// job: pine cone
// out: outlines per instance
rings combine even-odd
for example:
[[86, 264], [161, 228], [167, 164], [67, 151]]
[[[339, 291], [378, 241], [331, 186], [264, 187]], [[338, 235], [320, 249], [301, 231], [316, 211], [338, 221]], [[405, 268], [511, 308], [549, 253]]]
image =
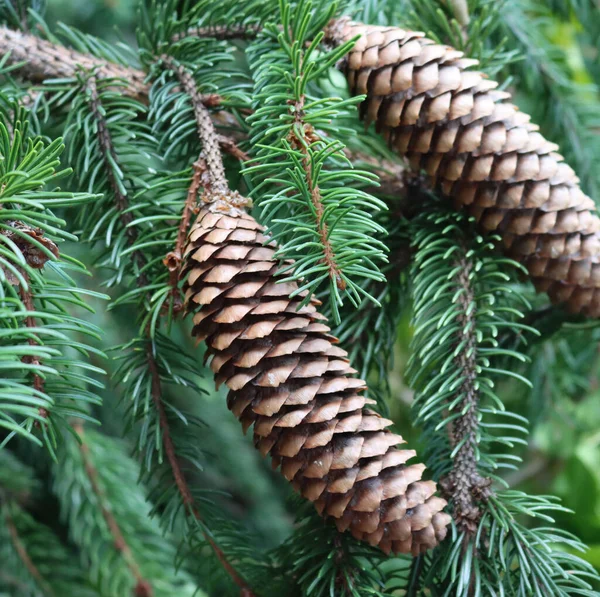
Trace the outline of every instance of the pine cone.
[[458, 208], [464, 207], [475, 217], [483, 231], [495, 231], [501, 236], [506, 253], [526, 266], [538, 290], [547, 292], [555, 303], [565, 302], [570, 310], [594, 317], [600, 316], [600, 220], [595, 213], [594, 202], [581, 191], [575, 174], [556, 151], [558, 147], [544, 138], [529, 117], [508, 101], [510, 94], [496, 89], [497, 84], [478, 71], [467, 70], [479, 62], [463, 57], [463, 53], [425, 38], [422, 33], [387, 27], [369, 26], [342, 19], [330, 23], [327, 34], [329, 42], [340, 43], [361, 36], [342, 63], [352, 93], [368, 95], [359, 110], [367, 123], [375, 121], [377, 129], [400, 155], [405, 156], [413, 168], [425, 171]]
[[299, 289], [296, 283], [277, 283], [278, 266], [274, 244], [264, 236], [262, 227], [242, 210], [213, 203], [203, 207], [190, 233], [186, 255], [186, 306], [193, 315], [193, 335], [205, 341], [218, 388], [224, 382], [229, 389], [228, 405], [246, 430], [253, 424], [254, 443], [263, 455], [271, 454], [274, 467], [280, 466], [283, 474], [303, 496], [313, 502], [321, 515], [333, 517], [339, 531], [349, 530], [356, 537], [389, 552], [419, 554], [443, 540], [450, 517], [441, 510], [447, 503], [435, 495], [435, 482], [421, 480], [424, 464], [405, 464], [416, 452], [396, 448], [404, 439], [386, 429], [392, 423], [366, 407], [374, 402], [364, 396], [365, 382], [352, 376], [357, 372], [349, 366], [346, 352], [339, 347], [316, 307], [321, 303], [313, 298], [301, 308], [304, 293], [288, 298]]

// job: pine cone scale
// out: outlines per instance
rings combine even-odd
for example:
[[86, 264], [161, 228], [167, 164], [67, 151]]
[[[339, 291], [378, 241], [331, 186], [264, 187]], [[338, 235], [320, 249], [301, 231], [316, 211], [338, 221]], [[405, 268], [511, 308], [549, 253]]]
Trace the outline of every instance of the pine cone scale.
[[[416, 453], [398, 448], [403, 438], [387, 430], [391, 422], [367, 408], [372, 401], [361, 394], [366, 390], [365, 382], [352, 376], [356, 373], [317, 309], [320, 302], [313, 298], [300, 308], [306, 295], [292, 282], [277, 283], [280, 267], [275, 258], [275, 247], [266, 240], [261, 227], [245, 212], [233, 210], [223, 215], [214, 204], [203, 207], [189, 237], [186, 266], [187, 270], [186, 304], [193, 313], [193, 334], [207, 343], [207, 353], [217, 383], [229, 388], [228, 405], [247, 431], [253, 425], [254, 443], [263, 455], [271, 454], [273, 463], [303, 496], [316, 504], [317, 511], [334, 518], [337, 526], [387, 551], [421, 553], [442, 539], [450, 517], [441, 511], [446, 503], [434, 496], [435, 483], [421, 481], [424, 465], [406, 464]], [[407, 506], [406, 492], [410, 493], [416, 518]]]

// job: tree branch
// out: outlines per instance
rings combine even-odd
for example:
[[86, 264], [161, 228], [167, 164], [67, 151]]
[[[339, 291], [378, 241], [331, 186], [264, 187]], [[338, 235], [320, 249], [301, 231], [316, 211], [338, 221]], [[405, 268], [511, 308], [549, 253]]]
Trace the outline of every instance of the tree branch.
[[[65, 78], [73, 78], [82, 72], [93, 72], [96, 79], [117, 79], [125, 82], [127, 86], [118, 86], [118, 92], [144, 103], [148, 102], [150, 84], [146, 82], [146, 73], [138, 69], [113, 63], [48, 41], [27, 33], [12, 30], [4, 26], [0, 26], [0, 55], [6, 57], [6, 66], [17, 67], [14, 72], [24, 79], [35, 84], [41, 84], [48, 79]], [[244, 154], [238, 149], [234, 139], [225, 135], [219, 135], [218, 140], [224, 150], [238, 159]], [[209, 115], [219, 126], [230, 127], [232, 116], [226, 112], [218, 111]], [[202, 96], [212, 107], [215, 101], [214, 95]]]
[[462, 399], [455, 409], [460, 415], [452, 421], [450, 433], [451, 446], [456, 452], [453, 459], [453, 468], [441, 485], [453, 506], [453, 518], [459, 528], [469, 538], [477, 532], [482, 513], [480, 504], [488, 499], [491, 493], [491, 479], [483, 477], [479, 474], [477, 452], [479, 417], [479, 393], [476, 387], [477, 375], [477, 335], [475, 300], [475, 295], [471, 280], [473, 269], [473, 262], [466, 256], [467, 250], [463, 245], [461, 258], [457, 261], [456, 266], [458, 272], [456, 280], [459, 290], [458, 302], [459, 308], [458, 322], [460, 326], [460, 336], [456, 343], [462, 347], [455, 359], [456, 363], [462, 372], [463, 382], [459, 389]]
[[12, 30], [4, 26], [0, 26], [0, 55], [10, 54], [7, 60], [7, 65], [19, 65], [17, 72], [26, 79], [34, 83], [41, 83], [50, 78], [73, 78], [83, 70], [96, 72], [96, 76], [105, 79], [120, 79], [127, 82], [126, 94], [143, 102], [148, 97], [149, 85], [145, 83], [145, 72], [133, 68], [115, 64], [80, 52], [75, 51], [42, 39], [30, 34]]
[[[162, 396], [159, 371], [153, 355], [150, 343], [148, 343], [146, 355], [151, 374], [151, 394], [159, 416], [159, 421], [162, 432], [162, 442], [173, 477], [185, 508], [186, 514], [191, 515], [201, 523], [202, 519], [184, 473], [181, 467], [171, 435], [169, 422], [161, 396]], [[230, 563], [224, 553], [208, 533], [203, 530], [204, 536], [221, 564], [236, 585], [241, 589], [243, 597], [255, 597], [248, 585], [239, 575], [235, 569]]]
[[305, 123], [303, 119], [304, 111], [304, 95], [290, 107], [290, 111], [294, 118], [294, 124], [289, 134], [292, 147], [303, 154], [302, 164], [309, 193], [315, 212], [316, 225], [319, 233], [320, 242], [323, 248], [323, 261], [327, 266], [330, 278], [334, 280], [338, 288], [343, 291], [346, 287], [346, 283], [342, 276], [342, 272], [337, 262], [333, 248], [329, 238], [329, 232], [327, 224], [324, 220], [324, 207], [320, 190], [314, 181], [312, 165], [308, 149], [310, 145], [321, 139], [310, 124]]
[[56, 597], [53, 590], [43, 577], [29, 555], [25, 546], [21, 540], [15, 523], [8, 511], [8, 508], [5, 508], [4, 517], [11, 540], [18, 556], [40, 589], [45, 597]]
[[136, 582], [134, 593], [135, 597], [152, 597], [153, 591], [151, 583], [143, 577], [131, 549], [125, 539], [118, 523], [112, 512], [106, 504], [107, 500], [106, 496], [99, 483], [98, 473], [92, 462], [89, 447], [84, 440], [84, 432], [82, 423], [77, 423], [72, 426], [80, 438], [80, 450], [85, 471], [91, 486], [92, 490], [96, 497], [103, 517], [113, 538], [115, 549], [121, 553]]
[[236, 39], [247, 40], [254, 39], [263, 26], [259, 24], [240, 24], [235, 26], [219, 25], [212, 25], [200, 27], [191, 27], [184, 31], [173, 36], [173, 41], [178, 41], [188, 37], [211, 38], [219, 40], [229, 40]]
[[[135, 244], [138, 236], [136, 229], [130, 225], [134, 218], [132, 213], [127, 210], [129, 203], [127, 196], [123, 193], [116, 179], [111, 163], [118, 163], [118, 159], [107, 123], [105, 115], [97, 88], [97, 75], [90, 75], [86, 82], [86, 88], [89, 94], [90, 102], [90, 107], [96, 123], [98, 142], [108, 182], [113, 194], [116, 207], [119, 213], [119, 218], [123, 226], [130, 245]], [[132, 257], [138, 267], [140, 284], [145, 287], [149, 282], [143, 270], [146, 264], [146, 259], [142, 252], [137, 250], [132, 253]]]

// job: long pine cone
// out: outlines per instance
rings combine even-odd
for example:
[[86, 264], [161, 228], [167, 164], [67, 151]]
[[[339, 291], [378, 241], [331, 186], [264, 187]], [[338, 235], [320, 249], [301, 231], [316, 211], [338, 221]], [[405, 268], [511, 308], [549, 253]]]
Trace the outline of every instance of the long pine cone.
[[398, 28], [364, 25], [344, 18], [331, 23], [326, 34], [330, 42], [339, 43], [361, 36], [340, 65], [347, 77], [351, 93], [368, 95], [360, 108], [361, 116], [368, 123], [373, 122], [391, 146], [416, 169], [425, 171], [458, 208], [466, 208], [477, 220], [482, 230], [500, 234], [507, 255], [525, 264], [538, 291], [547, 291], [554, 303], [566, 303], [571, 311], [594, 317], [600, 316], [600, 220], [595, 213], [594, 202], [579, 188], [579, 180], [557, 151], [558, 147], [544, 138], [529, 117], [508, 101], [511, 96], [483, 74], [469, 69], [478, 61], [462, 57], [463, 53], [425, 38], [424, 34]]
[[365, 382], [354, 377], [355, 372], [317, 308], [320, 302], [313, 298], [306, 306], [300, 306], [305, 293], [289, 299], [289, 295], [298, 289], [297, 283], [277, 283], [278, 263], [274, 257], [275, 245], [264, 236], [262, 227], [244, 211], [218, 202], [204, 205], [191, 231], [186, 252], [186, 306], [193, 314], [193, 334], [200, 340], [205, 340], [217, 386], [223, 383], [229, 388], [228, 405], [246, 430], [253, 425], [254, 443], [263, 455], [271, 454], [272, 462], [304, 497], [312, 502], [321, 515], [333, 518], [340, 532], [349, 530], [354, 536], [388, 552], [420, 554], [443, 540], [450, 517], [442, 511], [447, 502], [435, 495], [435, 482], [421, 480], [424, 464], [406, 464], [416, 452], [395, 447], [404, 440], [386, 428], [392, 423], [367, 407], [373, 402], [364, 396]]

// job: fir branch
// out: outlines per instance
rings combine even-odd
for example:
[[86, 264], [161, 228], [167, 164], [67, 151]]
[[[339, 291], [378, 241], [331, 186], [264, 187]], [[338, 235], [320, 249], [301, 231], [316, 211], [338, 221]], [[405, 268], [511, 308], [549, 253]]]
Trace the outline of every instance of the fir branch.
[[126, 94], [141, 101], [148, 96], [148, 86], [145, 82], [145, 75], [142, 71], [96, 58], [87, 54], [76, 51], [29, 34], [11, 30], [5, 26], [0, 26], [0, 54], [9, 55], [6, 64], [16, 66], [19, 74], [29, 81], [36, 83], [41, 83], [48, 79], [75, 78], [81, 70], [94, 71], [99, 78], [127, 81]]
[[221, 194], [226, 194], [229, 190], [219, 144], [219, 139], [215, 128], [205, 104], [206, 100], [198, 90], [193, 76], [182, 64], [178, 64], [170, 57], [164, 54], [159, 58], [164, 66], [175, 74], [185, 92], [191, 101], [199, 137], [202, 143], [202, 157], [206, 163], [206, 171], [207, 175], [203, 185], [205, 194], [211, 196]]
[[24, 544], [19, 537], [19, 533], [8, 507], [4, 507], [4, 515], [5, 523], [9, 533], [13, 546], [21, 561], [42, 592], [45, 597], [54, 597], [55, 593], [43, 577], [37, 567], [32, 560]]
[[[202, 518], [178, 459], [171, 435], [170, 426], [161, 396], [160, 378], [157, 367], [152, 355], [148, 354], [148, 362], [152, 377], [152, 395], [159, 417], [160, 426], [162, 430], [162, 441], [173, 478], [175, 482], [187, 515], [191, 515], [202, 524]], [[237, 572], [216, 542], [207, 532], [203, 531], [205, 539], [210, 546], [218, 560], [236, 585], [241, 589], [243, 597], [253, 597], [254, 595], [247, 583]]]
[[[34, 329], [37, 327], [35, 317], [31, 314], [35, 312], [35, 307], [33, 303], [33, 298], [31, 293], [29, 277], [26, 271], [21, 271], [25, 283], [19, 286], [19, 292], [23, 305], [29, 314], [25, 318], [24, 322], [26, 327]], [[42, 393], [44, 390], [44, 379], [34, 370], [32, 374], [34, 391]], [[26, 355], [21, 358], [23, 362], [33, 366], [35, 368], [42, 364], [36, 355]], [[49, 412], [43, 407], [41, 407], [37, 410], [41, 417], [46, 418]], [[28, 340], [30, 346], [34, 346], [38, 343], [33, 335]]]
[[366, 298], [377, 303], [375, 297], [365, 291], [365, 281], [384, 278], [378, 263], [387, 261], [384, 244], [381, 239], [386, 231], [374, 220], [374, 214], [385, 208], [385, 204], [363, 190], [367, 183], [376, 183], [376, 176], [366, 171], [352, 169], [344, 152], [346, 147], [339, 137], [337, 120], [356, 100], [343, 100], [335, 96], [320, 97], [317, 82], [353, 44], [347, 44], [328, 52], [321, 52], [318, 45], [323, 38], [322, 30], [336, 9], [320, 10], [308, 2], [293, 7], [283, 1], [280, 6], [282, 25], [267, 23], [255, 42], [247, 51], [255, 79], [253, 102], [254, 113], [247, 118], [254, 151], [254, 161], [244, 169], [252, 186], [251, 195], [262, 209], [262, 219], [269, 227], [270, 236], [278, 243], [278, 257], [286, 263], [282, 269], [283, 281], [299, 281], [299, 292], [309, 290], [306, 300], [321, 285], [328, 287], [333, 318], [338, 324], [341, 320], [339, 310], [346, 297], [356, 307]]
[[319, 143], [321, 140], [312, 126], [303, 120], [304, 108], [306, 99], [303, 94], [290, 104], [290, 113], [293, 117], [293, 124], [289, 133], [291, 149], [299, 151], [302, 155], [301, 161], [305, 180], [315, 216], [315, 225], [319, 235], [323, 255], [322, 259], [327, 268], [330, 278], [341, 291], [345, 290], [347, 285], [342, 275], [342, 271], [337, 262], [335, 252], [329, 239], [329, 232], [327, 223], [324, 218], [325, 208], [319, 187], [316, 183], [313, 171], [313, 166], [309, 148], [314, 143]]
[[457, 392], [461, 399], [455, 410], [460, 415], [451, 421], [451, 446], [453, 450], [453, 463], [452, 470], [442, 482], [442, 486], [453, 507], [453, 518], [459, 529], [467, 539], [477, 532], [482, 514], [480, 503], [488, 500], [491, 480], [479, 474], [477, 447], [479, 435], [479, 402], [477, 354], [477, 303], [472, 282], [474, 264], [467, 256], [468, 252], [463, 243], [460, 248], [461, 253], [455, 264], [458, 308], [456, 345], [458, 352], [455, 358], [457, 367], [461, 372], [463, 382]]
[[119, 525], [115, 517], [107, 504], [105, 493], [100, 486], [99, 477], [98, 473], [93, 463], [89, 447], [86, 442], [83, 425], [80, 423], [75, 423], [74, 429], [80, 439], [79, 446], [84, 468], [91, 486], [92, 490], [95, 495], [103, 517], [114, 541], [114, 547], [122, 556], [135, 580], [136, 584], [134, 590], [135, 597], [152, 597], [153, 592], [151, 583], [143, 577], [131, 549], [127, 543]]
[[[116, 82], [114, 89], [144, 104], [148, 101], [150, 86], [146, 81], [146, 73], [140, 69], [120, 64], [86, 53], [77, 51], [27, 33], [12, 30], [4, 26], [0, 26], [0, 55], [5, 55], [5, 66], [11, 67], [14, 72], [31, 83], [41, 84], [49, 80], [60, 79], [77, 79], [82, 72], [93, 73], [97, 84], [99, 80], [111, 80]], [[233, 137], [221, 134], [217, 138], [224, 151], [239, 159], [246, 158], [245, 154], [239, 150]], [[217, 112], [210, 115], [217, 124], [226, 127], [230, 125], [229, 119], [226, 113]], [[217, 100], [215, 94], [200, 97], [200, 101], [204, 101], [210, 106], [214, 106]], [[47, 86], [51, 90], [53, 86]]]
[[[100, 152], [109, 187], [113, 195], [116, 208], [119, 213], [119, 217], [124, 228], [130, 244], [135, 244], [138, 238], [137, 229], [131, 225], [134, 219], [133, 213], [128, 210], [129, 202], [123, 187], [119, 182], [115, 171], [118, 167], [119, 161], [106, 119], [106, 110], [102, 103], [97, 84], [97, 75], [91, 74], [86, 78], [85, 87], [88, 94], [91, 111], [96, 124], [96, 133]], [[138, 268], [141, 285], [145, 286], [150, 283], [144, 270], [147, 263], [143, 253], [136, 249], [131, 255]]]
[[188, 37], [211, 38], [218, 40], [233, 40], [237, 39], [244, 40], [250, 40], [255, 38], [262, 28], [262, 24], [254, 23], [248, 24], [220, 25], [193, 26], [182, 32], [177, 33], [173, 35], [173, 41], [179, 41]]

